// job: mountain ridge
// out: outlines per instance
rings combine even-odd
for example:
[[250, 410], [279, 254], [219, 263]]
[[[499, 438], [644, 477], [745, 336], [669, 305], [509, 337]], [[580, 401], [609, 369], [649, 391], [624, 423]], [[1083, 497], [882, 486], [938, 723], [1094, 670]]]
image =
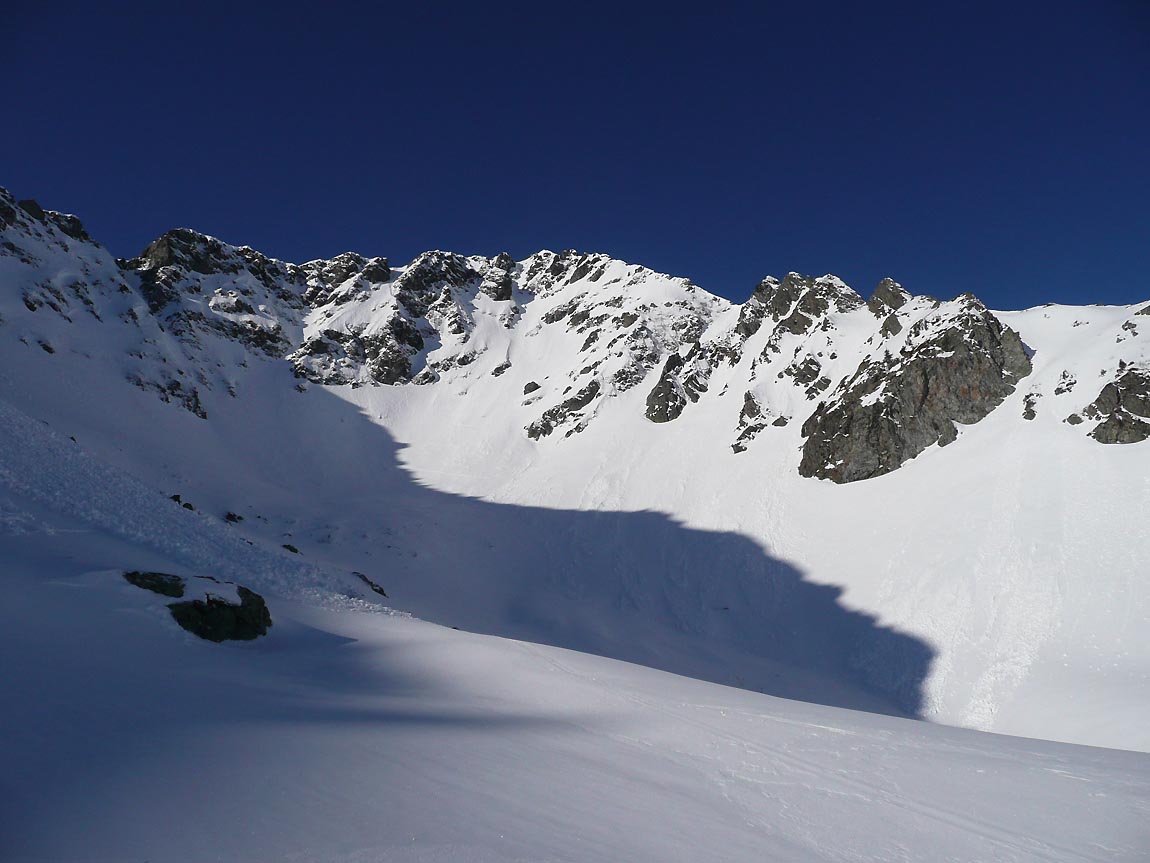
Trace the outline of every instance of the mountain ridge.
[[[833, 275], [765, 277], [742, 305], [729, 302], [685, 280], [595, 253], [540, 251], [521, 261], [430, 250], [403, 266], [353, 252], [300, 264], [284, 262], [185, 227], [163, 233], [136, 257], [92, 267], [121, 293], [139, 292], [162, 329], [176, 337], [192, 362], [176, 374], [132, 374], [130, 380], [201, 415], [201, 387], [235, 388], [218, 369], [203, 368], [200, 340], [212, 334], [258, 354], [287, 361], [301, 382], [329, 385], [433, 385], [494, 350], [502, 358], [488, 370], [497, 377], [511, 368], [520, 343], [549, 328], [580, 340], [577, 350], [565, 349], [560, 367], [527, 372], [539, 410], [522, 428], [535, 441], [582, 432], [604, 402], [640, 385], [648, 392], [643, 413], [653, 423], [673, 422], [700, 400], [713, 401], [709, 381], [719, 370], [742, 369], [721, 388], [743, 388], [729, 443], [734, 454], [746, 452], [770, 429], [795, 422], [805, 439], [799, 471], [805, 476], [848, 482], [888, 474], [936, 443], [943, 447], [998, 406], [1030, 372], [1028, 355], [1016, 333], [970, 293], [947, 302], [913, 295], [889, 277], [881, 281], [868, 301]], [[1140, 375], [1115, 367], [1108, 387], [1123, 379], [1133, 395], [1088, 431], [1095, 441], [1136, 444], [1150, 435], [1143, 398], [1150, 391]], [[77, 220], [3, 194], [7, 233], [27, 232], [32, 221], [106, 255]], [[60, 308], [61, 297], [39, 284], [24, 292], [25, 308]], [[559, 372], [571, 384], [560, 392], [546, 391], [534, 378]], [[71, 287], [90, 310], [97, 308], [79, 279]], [[1069, 417], [1091, 413], [1087, 403]], [[543, 304], [537, 319], [523, 315]], [[498, 328], [519, 336], [499, 338]], [[9, 252], [22, 244], [9, 238]]]

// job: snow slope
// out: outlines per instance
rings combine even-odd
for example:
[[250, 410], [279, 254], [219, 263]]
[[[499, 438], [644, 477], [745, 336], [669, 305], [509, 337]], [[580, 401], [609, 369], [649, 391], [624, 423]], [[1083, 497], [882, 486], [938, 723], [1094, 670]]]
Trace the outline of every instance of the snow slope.
[[[0, 470], [0, 552], [5, 603], [0, 604], [0, 651], [8, 696], [0, 716], [0, 854], [14, 863], [71, 860], [390, 861], [809, 860], [1143, 860], [1150, 843], [1150, 756], [1013, 738], [774, 698], [562, 649], [452, 630], [319, 590], [301, 597], [295, 587], [304, 576], [322, 583], [323, 573], [307, 572], [289, 555], [230, 540], [202, 514], [177, 507], [38, 422], [5, 407], [0, 419], [7, 468], [16, 444], [41, 454], [36, 478]], [[241, 575], [267, 592], [275, 624], [267, 637], [248, 644], [209, 644], [177, 629], [157, 597], [119, 578], [126, 566], [180, 573]], [[127, 517], [108, 521], [109, 506]]]

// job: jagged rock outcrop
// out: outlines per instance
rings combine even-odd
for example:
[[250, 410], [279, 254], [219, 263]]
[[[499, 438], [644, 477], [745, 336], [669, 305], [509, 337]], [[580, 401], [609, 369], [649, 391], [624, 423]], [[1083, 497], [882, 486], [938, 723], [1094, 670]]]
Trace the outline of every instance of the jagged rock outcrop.
[[1140, 442], [1150, 438], [1150, 368], [1127, 368], [1118, 378], [1105, 385], [1095, 400], [1081, 412], [1083, 417], [1101, 421], [1088, 433], [1091, 437], [1103, 444], [1127, 444]]
[[1003, 325], [973, 297], [967, 294], [939, 313], [925, 317], [913, 326], [900, 353], [868, 360], [823, 403], [801, 427], [805, 440], [799, 470], [802, 475], [847, 483], [889, 473], [933, 444], [947, 445], [957, 437], [956, 424], [977, 423], [1006, 398], [1031, 370], [1031, 362], [1018, 334]]
[[899, 283], [888, 277], [879, 282], [867, 304], [868, 309], [877, 317], [886, 318], [892, 313], [903, 307], [911, 298], [911, 294], [904, 289]]
[[702, 345], [696, 341], [685, 356], [675, 352], [667, 358], [658, 381], [647, 398], [645, 415], [651, 422], [662, 423], [677, 419], [689, 402], [697, 402], [702, 394], [707, 391], [711, 367], [711, 361]]
[[768, 276], [759, 283], [749, 300], [742, 306], [735, 331], [745, 339], [757, 333], [767, 319], [777, 324], [768, 342], [768, 349], [777, 352], [780, 339], [784, 333], [799, 335], [809, 332], [817, 320], [823, 318], [830, 312], [849, 312], [861, 306], [864, 300], [837, 277], [828, 275], [816, 278], [791, 272], [781, 280]]
[[[573, 418], [581, 419], [583, 410], [590, 406], [602, 390], [599, 381], [593, 380], [573, 395], [554, 407], [544, 412], [540, 419], [525, 427], [529, 438], [538, 439], [545, 437], [553, 433], [558, 426]], [[582, 430], [582, 424], [577, 424], [567, 431], [568, 435]]]
[[387, 258], [381, 257], [368, 258], [353, 252], [345, 252], [329, 260], [316, 260], [303, 264], [301, 268], [306, 274], [308, 287], [303, 295], [304, 302], [313, 308], [332, 304], [337, 306], [355, 300], [367, 299], [373, 287], [388, 282], [391, 277], [391, 269]]
[[655, 423], [666, 423], [679, 417], [689, 398], [678, 376], [685, 363], [683, 357], [676, 353], [668, 357], [658, 381], [646, 399], [646, 418]]

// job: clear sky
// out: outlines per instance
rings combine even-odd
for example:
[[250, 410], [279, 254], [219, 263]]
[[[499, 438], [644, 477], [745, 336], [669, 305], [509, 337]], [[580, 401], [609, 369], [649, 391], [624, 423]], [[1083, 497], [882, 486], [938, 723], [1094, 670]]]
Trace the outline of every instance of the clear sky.
[[740, 302], [767, 272], [837, 273], [866, 295], [887, 274], [919, 293], [948, 297], [970, 289], [995, 308], [1014, 308], [1048, 302], [1133, 302], [1150, 298], [1150, 0], [1011, 0], [958, 2], [616, 3], [433, 4], [188, 4], [109, 4], [13, 3], [3, 14], [0, 185], [52, 208], [73, 212], [116, 254], [129, 257], [162, 231], [184, 225], [297, 262], [352, 249], [402, 263], [427, 248], [522, 257], [541, 248], [600, 251], [676, 275]]

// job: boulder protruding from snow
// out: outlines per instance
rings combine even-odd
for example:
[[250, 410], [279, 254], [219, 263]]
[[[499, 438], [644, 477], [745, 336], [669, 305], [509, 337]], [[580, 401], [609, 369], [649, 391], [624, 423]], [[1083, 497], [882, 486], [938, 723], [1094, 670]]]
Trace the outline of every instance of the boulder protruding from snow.
[[1150, 369], [1140, 368], [1127, 368], [1121, 376], [1105, 385], [1096, 400], [1082, 411], [1082, 416], [1100, 421], [1089, 435], [1102, 444], [1125, 444], [1141, 442], [1150, 437]]

